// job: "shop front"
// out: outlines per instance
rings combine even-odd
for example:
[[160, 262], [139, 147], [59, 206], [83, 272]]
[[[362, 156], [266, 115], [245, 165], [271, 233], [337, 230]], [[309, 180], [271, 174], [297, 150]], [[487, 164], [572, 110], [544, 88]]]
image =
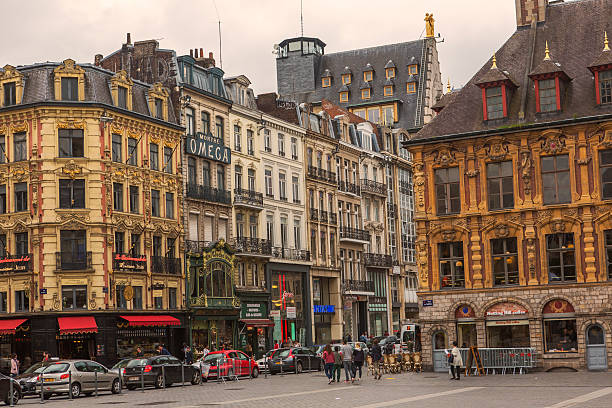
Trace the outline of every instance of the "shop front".
[[309, 293], [310, 293], [308, 273], [308, 266], [273, 263], [267, 263], [267, 273], [270, 278], [266, 280], [270, 286], [271, 298], [271, 315], [274, 320], [274, 329], [272, 335], [272, 343], [287, 344], [297, 341], [304, 346], [311, 345], [312, 334], [311, 305]]
[[341, 308], [336, 309], [336, 305], [340, 304], [341, 297], [339, 291], [338, 278], [312, 277], [312, 283], [313, 305], [314, 327], [314, 340], [315, 344], [325, 344], [340, 340], [342, 335], [342, 329], [340, 320]]
[[180, 339], [176, 338], [173, 332], [177, 330], [181, 330], [183, 326], [181, 320], [175, 317], [167, 315], [120, 315], [116, 320], [116, 350], [118, 359], [127, 358], [136, 356], [136, 348], [140, 347], [145, 356], [158, 354], [157, 348], [160, 344], [165, 347], [173, 354], [180, 357]]
[[531, 347], [530, 339], [528, 313], [527, 309], [518, 304], [509, 302], [503, 302], [494, 305], [485, 311], [487, 347], [491, 348], [526, 347]]
[[268, 318], [268, 301], [261, 298], [256, 298], [252, 297], [246, 298], [241, 298], [240, 322], [239, 339], [239, 348], [244, 351], [247, 355], [257, 358], [261, 358], [271, 347], [269, 343], [270, 332], [274, 327], [274, 321]]
[[460, 305], [455, 311], [457, 336], [457, 340], [459, 347], [464, 348], [475, 346], [478, 346], [477, 337], [477, 328], [475, 316], [475, 313], [472, 307], [468, 305]]
[[10, 354], [17, 353], [19, 360], [23, 362], [26, 356], [31, 358], [32, 351], [31, 340], [31, 333], [29, 319], [23, 318], [18, 319], [4, 319], [0, 320], [0, 358], [10, 358]]
[[369, 334], [372, 336], [381, 336], [389, 334], [388, 317], [388, 312], [387, 299], [383, 297], [371, 296], [370, 295], [368, 307], [370, 326]]
[[61, 359], [91, 359], [96, 357], [96, 341], [95, 337], [98, 330], [98, 326], [94, 316], [63, 316], [57, 318], [58, 328], [58, 333], [56, 337], [57, 343], [58, 357]]

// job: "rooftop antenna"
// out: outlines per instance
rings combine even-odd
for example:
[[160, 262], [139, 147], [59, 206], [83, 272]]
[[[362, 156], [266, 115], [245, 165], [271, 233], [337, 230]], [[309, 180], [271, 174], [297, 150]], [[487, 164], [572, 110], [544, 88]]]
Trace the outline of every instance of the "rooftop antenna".
[[300, 0], [300, 13], [301, 31], [301, 37], [305, 36], [304, 35], [303, 15], [303, 0]]
[[218, 10], [216, 3], [216, 0], [213, 0], [213, 4], [215, 9], [218, 21], [218, 25], [219, 45], [219, 60], [221, 69], [223, 68], [222, 57], [222, 46], [221, 27], [221, 23]]

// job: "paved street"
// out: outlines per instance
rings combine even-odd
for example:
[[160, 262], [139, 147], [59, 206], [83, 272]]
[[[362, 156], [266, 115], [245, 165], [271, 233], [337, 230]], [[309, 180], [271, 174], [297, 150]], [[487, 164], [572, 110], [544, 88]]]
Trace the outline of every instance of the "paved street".
[[[55, 397], [44, 404], [50, 407], [63, 407], [73, 405], [102, 406], [115, 405], [128, 407], [135, 406], [191, 407], [214, 406], [243, 407], [279, 407], [304, 408], [313, 406], [366, 408], [419, 406], [424, 407], [512, 407], [555, 408], [578, 407], [602, 408], [609, 407], [612, 394], [612, 373], [537, 373], [519, 376], [506, 375], [462, 378], [460, 382], [448, 380], [448, 376], [434, 373], [386, 375], [380, 382], [367, 377], [361, 383], [328, 385], [323, 373], [307, 373], [299, 375], [276, 376], [228, 383], [207, 383], [201, 386], [174, 386], [167, 390], [126, 391], [121, 395], [112, 395], [105, 393], [97, 398], [87, 396], [71, 402], [65, 398]], [[41, 400], [32, 397], [19, 401], [20, 406], [39, 404]]]

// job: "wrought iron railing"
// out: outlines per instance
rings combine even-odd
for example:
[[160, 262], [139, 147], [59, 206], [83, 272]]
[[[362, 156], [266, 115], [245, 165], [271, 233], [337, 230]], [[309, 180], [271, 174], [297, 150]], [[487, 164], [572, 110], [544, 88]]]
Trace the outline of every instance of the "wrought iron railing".
[[309, 165], [307, 171], [307, 177], [313, 178], [318, 180], [327, 182], [332, 183], [336, 183], [336, 173], [320, 168], [315, 166]]
[[274, 247], [272, 253], [273, 257], [282, 259], [300, 261], [310, 261], [310, 251], [306, 250], [292, 249], [280, 247]]
[[235, 188], [234, 191], [234, 204], [242, 204], [246, 205], [259, 207], [263, 207], [263, 194], [252, 190], [247, 190], [239, 188]]
[[364, 253], [362, 256], [363, 261], [365, 266], [381, 267], [388, 268], [393, 266], [393, 260], [391, 255], [372, 253]]
[[185, 252], [190, 253], [202, 253], [204, 249], [210, 246], [212, 242], [208, 241], [202, 241], [186, 240], [185, 243]]
[[343, 191], [351, 194], [360, 195], [360, 186], [356, 184], [347, 182], [345, 181], [339, 181], [338, 183], [338, 187], [340, 191]]
[[329, 223], [333, 225], [337, 225], [337, 214], [333, 212], [330, 212], [329, 215]]
[[187, 184], [187, 197], [190, 198], [198, 199], [225, 204], [231, 204], [231, 196], [230, 191], [220, 189], [202, 185], [192, 184]]
[[387, 194], [387, 187], [385, 184], [378, 182], [366, 179], [361, 179], [361, 191], [374, 194], [386, 196]]
[[318, 221], [319, 217], [319, 213], [317, 209], [311, 208], [310, 211], [310, 220], [313, 221]]
[[56, 270], [84, 270], [92, 268], [92, 254], [91, 250], [86, 252], [77, 253], [73, 252], [56, 252]]
[[181, 274], [181, 260], [178, 258], [159, 256], [151, 256], [151, 273], [176, 274]]
[[319, 213], [319, 218], [321, 222], [328, 223], [328, 212], [323, 210], [320, 210]]
[[344, 280], [342, 283], [342, 289], [343, 293], [352, 292], [368, 293], [375, 294], [375, 288], [374, 281], [354, 280]]
[[340, 232], [340, 239], [349, 239], [365, 241], [370, 241], [370, 234], [368, 231], [360, 229], [349, 227], [341, 227]]
[[245, 253], [272, 256], [272, 248], [271, 241], [266, 239], [253, 238], [243, 237], [236, 237], [230, 242], [238, 253]]

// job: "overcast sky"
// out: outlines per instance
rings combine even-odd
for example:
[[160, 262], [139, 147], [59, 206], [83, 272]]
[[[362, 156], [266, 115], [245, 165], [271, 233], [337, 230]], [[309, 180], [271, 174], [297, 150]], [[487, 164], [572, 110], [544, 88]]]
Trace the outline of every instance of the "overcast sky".
[[[121, 46], [130, 31], [133, 41], [157, 38], [162, 48], [175, 49], [178, 55], [188, 54], [190, 48], [203, 48], [206, 54], [212, 50], [219, 66], [219, 42], [217, 21], [221, 19], [223, 68], [227, 75], [245, 74], [252, 82], [256, 93], [276, 91], [276, 77], [273, 45], [285, 39], [300, 35], [300, 0], [216, 0], [216, 8], [213, 0], [44, 0], [2, 2], [4, 35], [0, 38], [0, 65], [20, 65], [73, 58], [78, 62], [92, 62], [96, 53], [107, 55]], [[449, 77], [453, 86], [461, 87], [506, 40], [515, 30], [514, 0], [303, 0], [304, 35], [319, 38], [327, 44], [326, 53], [414, 40], [424, 35], [424, 14], [434, 12], [435, 31], [445, 40], [438, 45], [444, 84]]]

